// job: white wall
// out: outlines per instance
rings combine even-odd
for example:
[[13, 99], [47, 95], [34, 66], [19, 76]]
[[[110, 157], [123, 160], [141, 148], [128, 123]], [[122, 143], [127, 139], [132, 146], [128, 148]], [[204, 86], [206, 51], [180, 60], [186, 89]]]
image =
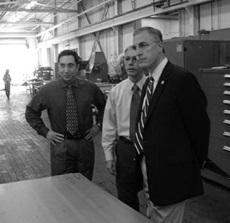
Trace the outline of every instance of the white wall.
[[175, 19], [157, 19], [151, 18], [149, 19], [142, 19], [142, 26], [148, 26], [153, 27], [160, 30], [162, 32], [164, 40], [165, 39], [170, 39], [175, 37], [179, 37], [179, 21]]
[[128, 46], [132, 45], [133, 39], [133, 35], [132, 35], [134, 31], [134, 25], [133, 23], [130, 23], [123, 25], [122, 30], [123, 28], [122, 37], [122, 43], [119, 44], [122, 44], [123, 48], [122, 46], [123, 49], [121, 50], [124, 51]]
[[[182, 9], [180, 13], [180, 36], [186, 36], [197, 35], [199, 30], [217, 30], [221, 29], [230, 28], [230, 1], [228, 0], [219, 0], [221, 1], [216, 1], [209, 3], [204, 4], [199, 6], [195, 6], [193, 11], [188, 8], [189, 9]], [[191, 21], [194, 20], [193, 26], [191, 26]]]

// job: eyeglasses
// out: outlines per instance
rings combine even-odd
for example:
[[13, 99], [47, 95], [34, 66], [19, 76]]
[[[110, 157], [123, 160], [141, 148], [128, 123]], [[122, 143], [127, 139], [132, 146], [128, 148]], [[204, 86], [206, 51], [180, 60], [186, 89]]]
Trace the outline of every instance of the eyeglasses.
[[133, 62], [137, 61], [137, 57], [135, 56], [130, 57], [132, 56], [126, 56], [125, 58], [124, 56], [124, 59], [126, 62], [131, 61], [135, 61]]
[[66, 64], [61, 63], [60, 65], [59, 63], [59, 67], [62, 69], [65, 69], [67, 66], [68, 69], [72, 69], [72, 68], [76, 67], [76, 65], [72, 63]]

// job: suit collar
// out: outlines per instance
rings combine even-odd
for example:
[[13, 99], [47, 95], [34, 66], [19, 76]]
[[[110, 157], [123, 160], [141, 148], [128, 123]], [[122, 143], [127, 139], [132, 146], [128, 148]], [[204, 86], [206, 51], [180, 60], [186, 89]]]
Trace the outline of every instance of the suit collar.
[[172, 67], [171, 61], [170, 63], [168, 60], [163, 70], [158, 82], [161, 84], [164, 84], [165, 81], [166, 83], [170, 75], [170, 71]]
[[150, 105], [146, 121], [147, 121], [152, 112], [157, 104], [158, 101], [160, 97], [163, 92], [165, 87], [167, 84], [168, 79], [170, 76], [170, 72], [172, 64], [168, 61], [163, 70], [156, 87], [154, 93], [150, 102]]
[[151, 75], [154, 79], [155, 84], [157, 85], [158, 82], [168, 61], [167, 57], [166, 59], [165, 57], [161, 62], [155, 69], [151, 74], [150, 72], [150, 77]]

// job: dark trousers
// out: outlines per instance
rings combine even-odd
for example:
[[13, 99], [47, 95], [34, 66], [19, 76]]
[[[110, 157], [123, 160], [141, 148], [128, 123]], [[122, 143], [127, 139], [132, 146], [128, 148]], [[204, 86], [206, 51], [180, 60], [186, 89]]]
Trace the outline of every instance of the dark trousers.
[[10, 91], [6, 91], [6, 95], [9, 100], [10, 95]]
[[53, 176], [56, 175], [71, 173], [75, 173], [79, 172], [80, 173], [90, 180], [92, 180], [93, 175], [94, 161], [94, 145], [92, 141], [89, 141], [84, 139], [78, 140], [66, 139], [61, 143], [60, 143], [55, 146], [51, 144], [51, 173]]
[[140, 166], [140, 162], [138, 159], [137, 153], [135, 148], [134, 145], [126, 143], [120, 140], [119, 139], [116, 147], [117, 165], [117, 171], [118, 175], [116, 177], [116, 183], [118, 195], [118, 199], [125, 203], [136, 210], [139, 211], [139, 204], [138, 193], [143, 187], [143, 180]]
[[9, 99], [10, 95], [10, 82], [6, 82], [5, 85], [5, 92], [8, 99]]

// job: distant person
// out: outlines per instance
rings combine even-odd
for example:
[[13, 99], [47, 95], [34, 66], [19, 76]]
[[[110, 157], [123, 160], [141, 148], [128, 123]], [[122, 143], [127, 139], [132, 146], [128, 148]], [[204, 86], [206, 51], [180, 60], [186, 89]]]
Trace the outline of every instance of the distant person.
[[207, 157], [209, 141], [210, 127], [210, 122], [206, 111], [207, 105], [206, 97], [194, 75], [183, 68], [172, 64], [165, 56], [164, 51], [162, 33], [158, 30], [151, 27], [142, 27], [134, 32], [133, 37], [134, 44], [136, 47], [139, 66], [149, 72], [149, 76], [143, 89], [135, 138], [135, 146], [141, 158], [141, 164], [144, 181], [144, 190], [147, 202], [147, 216], [155, 223], [182, 223], [186, 199], [204, 194], [203, 184], [200, 170]]
[[[59, 54], [58, 59], [60, 78], [43, 86], [27, 105], [25, 115], [27, 121], [38, 133], [46, 138], [50, 141], [51, 153], [51, 171], [52, 175], [57, 175], [62, 174], [79, 172], [92, 181], [94, 164], [94, 146], [93, 139], [100, 132], [102, 125], [102, 121], [105, 104], [105, 96], [96, 84], [90, 81], [81, 79], [77, 76], [80, 62], [80, 58], [75, 51], [69, 50], [64, 50]], [[47, 111], [51, 126], [50, 129], [45, 125], [41, 117], [42, 111], [46, 109]], [[96, 120], [95, 125], [93, 122], [92, 105], [96, 106], [98, 111], [96, 115]]]
[[[143, 75], [143, 71], [139, 68], [135, 48], [131, 46], [125, 50], [124, 63], [125, 68], [128, 75], [128, 78], [124, 80], [111, 89], [107, 101], [103, 121], [102, 144], [105, 154], [107, 168], [110, 173], [116, 176], [116, 185], [119, 199], [131, 207], [138, 211], [139, 207], [138, 193], [142, 187], [142, 175], [136, 150], [133, 143], [133, 140], [135, 129], [137, 111], [139, 104], [142, 87], [146, 81], [146, 77]], [[131, 109], [131, 102], [134, 94], [138, 97], [138, 104], [135, 104]], [[131, 110], [136, 111], [136, 115], [135, 113], [131, 115]], [[133, 124], [130, 120], [134, 120]]]
[[11, 77], [9, 73], [9, 69], [6, 69], [6, 71], [3, 77], [3, 80], [5, 84], [5, 91], [8, 101], [10, 99], [10, 95], [11, 83]]

